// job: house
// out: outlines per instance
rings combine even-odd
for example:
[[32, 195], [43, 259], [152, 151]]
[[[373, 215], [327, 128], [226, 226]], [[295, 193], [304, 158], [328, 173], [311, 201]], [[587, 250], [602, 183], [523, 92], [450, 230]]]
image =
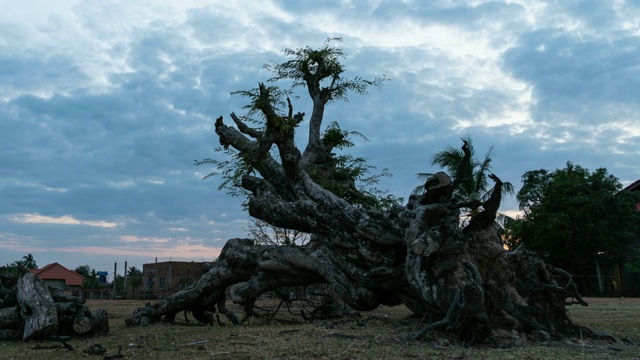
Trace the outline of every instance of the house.
[[[636, 260], [628, 254], [625, 259], [621, 259], [617, 262], [611, 263], [596, 263], [595, 266], [591, 265], [581, 265], [571, 269], [572, 275], [580, 293], [585, 296], [640, 296], [640, 273], [631, 263], [640, 263], [640, 259]], [[640, 180], [637, 180], [620, 191], [640, 191]], [[640, 247], [640, 234], [636, 234], [636, 247]], [[640, 212], [640, 203], [636, 203], [636, 209]]]
[[[629, 296], [640, 296], [640, 271], [633, 267], [628, 264], [624, 264], [624, 277], [625, 291], [624, 295]], [[640, 179], [631, 184], [624, 188], [623, 191], [640, 191]], [[638, 234], [636, 244], [640, 247], [640, 234]], [[637, 203], [636, 206], [637, 210], [640, 211], [640, 203]], [[634, 262], [638, 263], [638, 259]]]
[[[623, 191], [640, 191], [640, 180], [638, 180], [623, 189]], [[640, 203], [637, 203], [636, 206], [637, 209], [640, 210]]]
[[640, 179], [638, 180], [624, 188], [623, 190], [630, 191], [640, 191]]
[[157, 262], [151, 263], [143, 264], [143, 288], [146, 294], [144, 298], [163, 298], [184, 289], [199, 280], [204, 272], [203, 266], [208, 266], [204, 264], [211, 264], [211, 262], [183, 262], [177, 261]]
[[61, 288], [66, 291], [78, 292], [82, 285], [84, 278], [79, 274], [67, 268], [56, 262], [45, 266], [39, 269], [33, 269], [29, 271], [45, 282], [48, 286]]

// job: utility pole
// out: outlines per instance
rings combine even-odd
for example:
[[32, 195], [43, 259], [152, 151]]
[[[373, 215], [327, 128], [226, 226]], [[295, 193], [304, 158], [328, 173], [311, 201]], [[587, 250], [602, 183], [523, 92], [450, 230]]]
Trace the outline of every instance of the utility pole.
[[117, 270], [117, 262], [114, 262], [114, 271], [113, 288], [113, 293], [112, 297], [114, 301], [116, 298], [116, 288]]
[[168, 280], [168, 287], [169, 295], [173, 294], [172, 293], [172, 259], [171, 257], [169, 263]]
[[124, 285], [123, 283], [124, 295], [123, 293], [125, 300], [127, 297], [126, 298], [127, 288], [126, 286], [127, 282], [127, 261], [125, 258], [124, 269]]

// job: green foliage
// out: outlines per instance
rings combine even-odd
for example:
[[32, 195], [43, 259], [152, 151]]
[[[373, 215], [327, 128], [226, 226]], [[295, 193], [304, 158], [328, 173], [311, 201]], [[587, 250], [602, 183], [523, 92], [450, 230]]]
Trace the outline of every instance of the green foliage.
[[90, 276], [92, 272], [93, 271], [91, 270], [96, 271], [93, 269], [88, 265], [83, 265], [76, 267], [73, 271], [77, 273], [86, 278]]
[[142, 271], [138, 268], [134, 266], [132, 266], [126, 271], [127, 279], [127, 287], [131, 289], [137, 289], [142, 287], [143, 283], [143, 276]]
[[75, 268], [74, 271], [84, 277], [81, 287], [85, 289], [93, 289], [101, 287], [96, 270], [92, 268], [88, 265], [82, 265]]
[[21, 261], [16, 261], [16, 262], [9, 264], [8, 263], [4, 266], [0, 267], [0, 273], [4, 273], [13, 275], [18, 277], [23, 275], [26, 274], [26, 270], [22, 264]]
[[16, 276], [20, 276], [24, 275], [30, 271], [28, 270], [35, 269], [39, 269], [33, 256], [29, 253], [30, 254], [24, 255], [22, 259], [14, 261], [13, 263], [4, 265], [0, 267], [0, 273], [6, 273], [11, 274]]
[[348, 100], [347, 95], [350, 91], [359, 94], [366, 94], [369, 86], [381, 86], [386, 77], [367, 80], [357, 77], [351, 80], [345, 79], [342, 75], [346, 70], [340, 59], [346, 57], [342, 49], [331, 46], [333, 42], [341, 42], [342, 38], [328, 38], [320, 49], [313, 49], [309, 47], [294, 49], [286, 49], [282, 52], [287, 56], [293, 57], [293, 59], [282, 63], [273, 63], [263, 66], [275, 75], [268, 82], [287, 80], [293, 81], [291, 89], [307, 86], [307, 81], [313, 77], [324, 80], [321, 84], [323, 93], [328, 94], [328, 101], [337, 100]]
[[[309, 169], [308, 173], [316, 183], [352, 204], [366, 209], [382, 211], [403, 200], [376, 188], [381, 178], [391, 176], [387, 169], [383, 169], [380, 173], [371, 174], [377, 167], [368, 164], [365, 158], [348, 155], [333, 156], [329, 164], [316, 165]], [[333, 122], [323, 131], [321, 142], [325, 145], [330, 145], [338, 150], [355, 146], [351, 139], [351, 134], [367, 140], [365, 136], [355, 131], [342, 130], [337, 122]]]
[[102, 287], [102, 286], [99, 281], [97, 273], [95, 269], [91, 269], [91, 272], [85, 277], [83, 281], [82, 288], [93, 289]]
[[118, 296], [120, 296], [124, 294], [124, 276], [122, 275], [116, 275], [113, 281], [109, 284], [107, 284], [108, 289], [109, 288], [114, 288], [114, 283], [112, 282], [115, 282], [115, 291]]
[[[195, 166], [209, 165], [213, 165], [216, 169], [202, 178], [206, 180], [215, 176], [219, 176], [222, 180], [218, 188], [219, 191], [226, 190], [229, 195], [233, 197], [237, 197], [241, 199], [246, 199], [250, 193], [241, 187], [241, 181], [243, 176], [253, 173], [254, 169], [250, 162], [244, 158], [238, 153], [227, 148], [222, 147], [218, 147], [213, 150], [218, 153], [223, 153], [228, 160], [220, 160], [208, 158], [203, 160], [194, 160]], [[246, 208], [246, 200], [242, 205]]]
[[[291, 111], [289, 99], [295, 88], [308, 86], [312, 78], [318, 80], [323, 89], [315, 89], [326, 95], [327, 102], [338, 99], [346, 100], [348, 91], [364, 95], [369, 86], [379, 86], [387, 79], [383, 77], [371, 81], [358, 78], [349, 80], [343, 77], [345, 69], [340, 60], [345, 56], [342, 49], [330, 46], [334, 42], [342, 40], [339, 38], [327, 39], [320, 49], [303, 48], [282, 50], [285, 55], [294, 59], [280, 63], [266, 64], [265, 68], [274, 74], [267, 82], [292, 81], [291, 89], [283, 90], [275, 85], [264, 85], [247, 91], [242, 90], [231, 93], [249, 98], [249, 103], [244, 107], [249, 112], [240, 119], [246, 123], [254, 124], [256, 130], [264, 130], [267, 123], [275, 125], [282, 132], [292, 131], [297, 124], [291, 122], [290, 116], [284, 115], [286, 110]], [[375, 167], [367, 164], [366, 159], [349, 155], [339, 155], [322, 164], [314, 164], [305, 170], [319, 185], [357, 206], [369, 209], [383, 210], [403, 200], [376, 188], [381, 177], [391, 176], [386, 169], [377, 174], [371, 174]], [[250, 193], [240, 187], [243, 176], [255, 173], [256, 159], [254, 154], [240, 153], [223, 145], [214, 150], [225, 155], [226, 160], [207, 159], [194, 162], [196, 166], [213, 165], [216, 170], [203, 177], [207, 179], [215, 175], [222, 177], [222, 182], [218, 189], [225, 189], [231, 196], [247, 199]], [[355, 146], [350, 136], [358, 136], [364, 138], [359, 132], [342, 130], [336, 121], [326, 127], [322, 135], [321, 143], [328, 148], [343, 149]], [[270, 118], [266, 119], [265, 106], [277, 113], [269, 113]], [[279, 159], [277, 154], [272, 148], [269, 154], [275, 159]], [[261, 115], [261, 119], [254, 119], [255, 114]]]
[[259, 111], [267, 105], [284, 114], [287, 104], [286, 99], [292, 95], [293, 91], [289, 89], [288, 90], [284, 90], [274, 84], [269, 86], [265, 86], [264, 90], [261, 92], [259, 87], [248, 90], [240, 90], [230, 93], [233, 95], [240, 95], [249, 99], [249, 103], [241, 108], [247, 109], [247, 115], [241, 118], [245, 122], [256, 124], [262, 124], [262, 122], [253, 119], [252, 116], [257, 114], [261, 116], [265, 115]]
[[341, 129], [338, 123], [334, 121], [328, 125], [323, 134], [321, 141], [323, 145], [327, 146], [331, 146], [338, 149], [350, 148], [355, 146], [353, 142], [350, 140], [350, 136], [353, 135], [360, 137], [361, 139], [368, 140], [365, 136], [358, 132], [354, 131], [348, 131]]
[[329, 172], [320, 170], [320, 167], [311, 168], [308, 172], [311, 177], [316, 183], [340, 197], [346, 200], [352, 205], [361, 207], [365, 209], [382, 211], [394, 205], [402, 202], [402, 199], [386, 193], [376, 187], [382, 177], [392, 176], [386, 168], [379, 173], [371, 175], [370, 171], [376, 169], [376, 167], [368, 164], [365, 158], [348, 155], [335, 156], [334, 165]]
[[23, 256], [22, 260], [23, 266], [24, 266], [26, 270], [37, 269], [38, 269], [37, 263], [36, 262], [32, 254], [31, 255], [30, 253], [24, 256]]
[[568, 162], [565, 168], [553, 171], [541, 170], [529, 171], [522, 176], [523, 186], [517, 196], [521, 208], [525, 213], [524, 217], [511, 224], [509, 231], [509, 242], [512, 247], [523, 243], [528, 249], [537, 251], [548, 258], [551, 264], [567, 267], [568, 264], [590, 264], [596, 262], [614, 262], [623, 261], [636, 251], [633, 246], [640, 229], [640, 212], [636, 210], [636, 203], [640, 202], [640, 193], [621, 190], [622, 186], [617, 178], [609, 174], [603, 167], [591, 172], [586, 169]]

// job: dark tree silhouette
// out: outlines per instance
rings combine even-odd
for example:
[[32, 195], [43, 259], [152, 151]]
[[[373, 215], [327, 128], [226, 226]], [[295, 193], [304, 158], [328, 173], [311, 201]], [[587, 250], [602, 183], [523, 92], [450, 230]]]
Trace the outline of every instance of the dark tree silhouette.
[[25, 269], [29, 270], [34, 269], [38, 269], [37, 263], [32, 254], [28, 253], [27, 255], [23, 256], [22, 263], [23, 261], [24, 267]]
[[637, 254], [637, 235], [640, 231], [640, 213], [635, 205], [640, 202], [640, 192], [621, 191], [623, 186], [616, 177], [608, 173], [606, 169], [600, 168], [592, 172], [578, 165], [568, 162], [564, 168], [548, 171], [543, 169], [527, 172], [522, 176], [523, 186], [518, 193], [518, 202], [525, 215], [520, 219], [510, 224], [510, 241], [512, 246], [523, 244], [529, 249], [545, 255], [545, 260], [554, 265], [577, 272], [580, 266], [623, 262]]

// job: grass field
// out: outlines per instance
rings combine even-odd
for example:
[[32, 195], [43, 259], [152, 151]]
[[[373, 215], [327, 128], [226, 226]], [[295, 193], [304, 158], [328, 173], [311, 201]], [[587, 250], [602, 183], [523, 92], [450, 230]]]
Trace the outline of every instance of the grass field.
[[453, 338], [445, 338], [442, 334], [426, 335], [423, 341], [407, 341], [407, 335], [414, 333], [420, 328], [419, 320], [409, 317], [410, 313], [405, 307], [381, 307], [373, 312], [363, 313], [359, 320], [331, 320], [308, 323], [265, 323], [259, 320], [252, 320], [240, 326], [198, 326], [192, 321], [187, 324], [180, 315], [173, 324], [158, 323], [147, 327], [126, 327], [123, 322], [142, 301], [87, 301], [90, 309], [105, 308], [110, 316], [110, 335], [86, 339], [73, 339], [67, 342], [77, 350], [42, 348], [59, 345], [56, 341], [12, 342], [0, 342], [0, 359], [102, 359], [104, 356], [83, 354], [83, 350], [99, 345], [107, 350], [106, 355], [116, 355], [120, 347], [124, 359], [368, 359], [607, 359], [640, 359], [640, 299], [588, 299], [590, 307], [570, 306], [570, 316], [578, 323], [598, 331], [609, 332], [626, 341], [618, 343], [595, 342], [578, 338], [544, 345], [529, 343], [507, 349], [496, 349], [483, 346], [464, 347]]

